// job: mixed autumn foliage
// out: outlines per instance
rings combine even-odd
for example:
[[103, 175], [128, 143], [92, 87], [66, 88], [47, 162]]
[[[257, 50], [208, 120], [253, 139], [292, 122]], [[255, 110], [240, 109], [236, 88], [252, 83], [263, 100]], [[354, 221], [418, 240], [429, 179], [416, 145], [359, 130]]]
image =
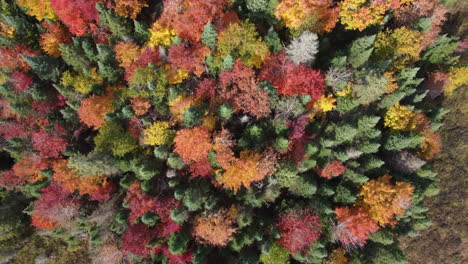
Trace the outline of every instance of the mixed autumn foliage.
[[81, 244], [88, 245], [92, 263], [246, 263], [285, 264], [293, 261], [304, 263], [406, 263], [398, 247], [397, 236], [413, 235], [430, 224], [422, 199], [437, 193], [437, 180], [429, 162], [441, 151], [440, 127], [446, 111], [436, 104], [437, 97], [451, 95], [456, 88], [468, 84], [468, 68], [459, 63], [459, 55], [466, 47], [466, 41], [441, 33], [448, 11], [439, 1], [419, 0], [158, 0], [0, 0], [0, 151], [11, 161], [0, 173], [0, 210], [11, 207], [13, 195], [21, 206], [0, 217], [0, 247], [22, 239], [26, 225], [64, 240], [71, 252]]

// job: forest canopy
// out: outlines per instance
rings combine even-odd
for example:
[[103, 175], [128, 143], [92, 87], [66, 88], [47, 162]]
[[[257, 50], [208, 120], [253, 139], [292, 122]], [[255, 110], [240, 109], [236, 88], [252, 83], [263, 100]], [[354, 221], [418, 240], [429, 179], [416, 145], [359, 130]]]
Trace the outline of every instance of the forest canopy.
[[396, 264], [407, 262], [398, 245], [398, 236], [413, 236], [431, 224], [423, 198], [437, 194], [437, 177], [430, 164], [441, 150], [440, 128], [446, 111], [437, 102], [440, 97], [451, 96], [454, 90], [468, 83], [468, 68], [460, 62], [460, 55], [468, 46], [466, 41], [442, 32], [449, 10], [438, 0], [161, 0], [0, 0], [0, 153], [5, 161], [0, 172], [0, 255], [19, 249], [32, 232], [64, 240], [70, 253], [86, 246], [90, 263], [118, 264], [123, 263], [262, 263], [266, 264], [317, 263], [339, 264], [354, 263]]

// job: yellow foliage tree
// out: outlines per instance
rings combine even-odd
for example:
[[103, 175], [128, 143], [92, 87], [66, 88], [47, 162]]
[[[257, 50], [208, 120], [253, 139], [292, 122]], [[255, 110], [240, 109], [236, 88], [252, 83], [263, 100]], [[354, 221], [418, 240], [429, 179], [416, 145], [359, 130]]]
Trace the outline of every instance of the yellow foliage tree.
[[15, 27], [10, 26], [7, 24], [3, 22], [0, 22], [0, 35], [9, 38], [13, 38], [15, 34], [16, 29], [15, 28]]
[[51, 20], [56, 20], [58, 17], [51, 7], [51, 3], [50, 0], [18, 0], [17, 3], [22, 6], [28, 8], [27, 14], [35, 17], [40, 21], [41, 21], [45, 18], [47, 18]]
[[[332, 1], [324, 0], [282, 0], [277, 6], [275, 12], [275, 16], [283, 21], [288, 28], [293, 29], [298, 29], [302, 26], [306, 25], [307, 29], [314, 32], [329, 32], [334, 28], [338, 17], [339, 8], [335, 7], [332, 7]], [[312, 26], [312, 28], [308, 27]]]
[[219, 35], [218, 46], [217, 52], [215, 56], [215, 65], [221, 66], [226, 56], [236, 54], [247, 67], [260, 67], [265, 59], [266, 59], [271, 55], [268, 46], [259, 38], [254, 24], [247, 21], [240, 24], [236, 23], [231, 24], [228, 28]]
[[454, 90], [461, 86], [466, 85], [468, 84], [468, 67], [461, 67], [459, 68], [455, 68], [450, 71], [449, 76], [449, 81], [450, 79], [449, 85], [445, 88], [445, 92], [449, 95], [452, 95]]
[[158, 21], [156, 21], [152, 26], [150, 30], [150, 34], [151, 34], [150, 38], [147, 44], [150, 47], [161, 46], [165, 46], [165, 47], [169, 46], [176, 35], [176, 33], [174, 29], [173, 29], [169, 26], [163, 25]]
[[336, 99], [332, 96], [334, 95], [330, 94], [326, 96], [324, 95], [318, 100], [314, 103], [313, 107], [316, 108], [321, 108], [319, 109], [323, 112], [327, 112], [332, 110], [336, 108]]
[[65, 86], [70, 86], [74, 87], [75, 91], [82, 94], [87, 94], [91, 92], [93, 85], [99, 85], [103, 83], [103, 78], [97, 73], [95, 68], [92, 68], [90, 75], [85, 75], [81, 73], [75, 74], [69, 71], [64, 72], [61, 79], [61, 84]]
[[416, 129], [416, 125], [413, 121], [416, 116], [416, 114], [405, 106], [399, 105], [401, 104], [397, 104], [390, 108], [387, 112], [384, 117], [384, 125], [393, 129], [398, 130], [412, 131], [412, 130]]
[[162, 145], [171, 143], [175, 135], [175, 131], [171, 129], [169, 123], [164, 121], [160, 121], [154, 123], [149, 127], [144, 130], [144, 143], [148, 145]]
[[385, 13], [390, 10], [400, 8], [401, 5], [409, 4], [412, 0], [381, 0], [377, 1], [357, 0], [345, 0], [338, 3], [340, 10], [339, 16], [342, 24], [344, 24], [346, 29], [357, 30], [361, 31], [369, 26], [382, 24]]
[[421, 42], [423, 38], [423, 34], [421, 32], [404, 27], [401, 27], [394, 30], [388, 29], [379, 33], [374, 44], [374, 59], [381, 61], [382, 60], [394, 59], [390, 67], [390, 71], [397, 71], [402, 69], [409, 64], [414, 62], [417, 60], [422, 49]]
[[189, 73], [185, 71], [181, 68], [173, 67], [171, 65], [167, 64], [165, 67], [166, 77], [169, 84], [177, 84], [182, 82], [189, 77]]
[[350, 263], [348, 258], [346, 256], [346, 252], [343, 248], [333, 249], [326, 261], [322, 264], [346, 264]]

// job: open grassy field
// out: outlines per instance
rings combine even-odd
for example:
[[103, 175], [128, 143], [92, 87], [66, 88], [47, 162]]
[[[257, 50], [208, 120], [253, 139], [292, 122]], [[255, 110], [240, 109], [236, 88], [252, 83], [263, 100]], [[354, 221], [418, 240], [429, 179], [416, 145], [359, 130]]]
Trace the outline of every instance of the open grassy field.
[[[467, 86], [459, 89], [450, 97], [444, 98], [441, 103], [443, 107], [451, 111], [446, 117], [444, 126], [441, 131], [443, 144], [442, 151], [434, 162], [434, 166], [439, 175], [440, 193], [426, 201], [433, 224], [429, 229], [421, 232], [419, 236], [402, 239], [400, 244], [410, 264], [455, 264], [468, 263], [468, 174], [468, 93]], [[444, 31], [456, 34], [462, 39], [466, 39], [468, 31], [468, 1], [455, 1], [451, 9], [451, 14]], [[465, 52], [462, 58], [463, 63], [468, 63], [468, 56]]]
[[443, 106], [451, 111], [447, 116], [442, 131], [443, 149], [434, 163], [434, 167], [439, 174], [440, 184], [440, 193], [426, 201], [433, 224], [428, 230], [422, 231], [420, 235], [412, 238], [406, 238], [402, 240], [402, 246], [410, 264], [457, 264], [468, 263], [468, 203], [467, 199], [468, 195], [468, 127], [468, 92], [466, 88], [457, 90], [452, 97], [447, 98], [442, 102]]

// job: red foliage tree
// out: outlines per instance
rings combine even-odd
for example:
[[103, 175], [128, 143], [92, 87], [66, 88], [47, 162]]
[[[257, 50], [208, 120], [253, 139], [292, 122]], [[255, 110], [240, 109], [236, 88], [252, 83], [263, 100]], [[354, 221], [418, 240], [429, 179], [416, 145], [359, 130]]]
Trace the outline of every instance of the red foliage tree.
[[22, 92], [26, 90], [32, 85], [33, 81], [33, 79], [27, 75], [20, 71], [14, 70], [12, 73], [10, 81], [13, 86], [13, 87], [17, 93], [18, 93]]
[[208, 159], [204, 159], [193, 163], [189, 165], [189, 169], [191, 173], [191, 175], [196, 175], [204, 177], [207, 177], [213, 174], [213, 169], [210, 165], [210, 163]]
[[129, 120], [128, 124], [127, 129], [131, 136], [136, 140], [138, 140], [141, 133], [143, 129], [142, 121], [135, 116], [134, 116]]
[[323, 94], [326, 88], [324, 83], [325, 79], [318, 70], [314, 70], [303, 64], [297, 65], [287, 59], [285, 53], [277, 53], [265, 62], [265, 66], [258, 77], [262, 80], [270, 81], [277, 90], [280, 95], [290, 96], [293, 95], [309, 95], [311, 99], [310, 105], [319, 99]]
[[190, 249], [182, 254], [178, 255], [174, 255], [170, 252], [168, 247], [166, 245], [159, 250], [168, 258], [168, 264], [183, 264], [192, 262], [193, 256]]
[[195, 43], [199, 42], [205, 25], [210, 22], [226, 8], [230, 4], [230, 0], [164, 0], [164, 10], [160, 19], [161, 23], [170, 26], [175, 29], [179, 36], [190, 41], [190, 42]]
[[236, 11], [232, 10], [231, 11], [227, 11], [221, 14], [213, 20], [213, 24], [219, 33], [220, 33], [227, 29], [231, 24], [236, 24], [234, 23], [240, 24], [241, 22]]
[[216, 83], [214, 80], [207, 78], [206, 78], [201, 81], [200, 82], [196, 88], [195, 93], [197, 98], [200, 99], [207, 99], [214, 98], [215, 96]]
[[[146, 246], [151, 240], [161, 238], [167, 238], [172, 234], [181, 230], [181, 226], [176, 224], [170, 217], [171, 210], [180, 205], [173, 197], [153, 197], [143, 193], [139, 183], [134, 183], [129, 188], [124, 202], [128, 204], [131, 211], [129, 217], [130, 226], [123, 235], [123, 243], [122, 247], [125, 253], [128, 252], [141, 256], [146, 257], [152, 252], [156, 254], [163, 254], [167, 256], [170, 263], [185, 263], [191, 260], [192, 256], [190, 251], [178, 256], [173, 255], [169, 252], [166, 244], [160, 244], [151, 248]], [[159, 216], [159, 220], [155, 227], [149, 228], [143, 224], [135, 224], [135, 220], [148, 212], [154, 213]]]
[[12, 190], [16, 189], [17, 186], [22, 186], [27, 184], [27, 182], [24, 178], [20, 177], [12, 170], [8, 170], [0, 172], [0, 187], [2, 187], [8, 190]]
[[282, 214], [277, 225], [281, 233], [281, 237], [278, 241], [280, 245], [284, 247], [294, 254], [307, 250], [311, 245], [315, 241], [320, 237], [322, 224], [319, 218], [312, 213], [308, 208], [303, 210], [295, 210]]
[[32, 125], [29, 119], [16, 119], [18, 120], [14, 120], [8, 121], [2, 124], [0, 124], [0, 133], [4, 139], [9, 139], [14, 137], [18, 137], [23, 138], [28, 137], [30, 134], [30, 125]]
[[289, 151], [291, 151], [290, 155], [292, 159], [297, 163], [303, 160], [305, 153], [305, 147], [307, 140], [306, 127], [309, 123], [311, 119], [305, 115], [298, 117], [295, 121], [288, 120], [287, 125], [290, 130], [288, 135], [290, 143], [288, 147]]
[[439, 2], [439, 0], [415, 0], [408, 5], [404, 5], [399, 8], [395, 10], [395, 15], [394, 13], [396, 27], [398, 27], [406, 25], [410, 25], [417, 21], [419, 18], [431, 16], [432, 11], [435, 9]]
[[149, 242], [158, 237], [158, 231], [157, 227], [150, 228], [143, 224], [138, 224], [130, 226], [123, 235], [122, 249], [125, 256], [129, 253], [144, 257], [150, 257], [150, 253], [154, 253], [155, 255], [159, 255], [164, 254], [168, 259], [168, 264], [182, 264], [189, 263], [193, 257], [190, 250], [180, 255], [173, 255], [169, 250], [166, 244], [160, 244], [155, 247], [149, 247], [147, 246]]
[[330, 179], [334, 176], [337, 176], [342, 174], [346, 171], [346, 167], [339, 161], [338, 162], [337, 160], [327, 164], [324, 168], [319, 170], [319, 176], [325, 178]]
[[126, 256], [129, 252], [136, 255], [141, 256], [145, 258], [149, 256], [151, 252], [151, 248], [147, 247], [147, 245], [156, 235], [158, 231], [154, 228], [149, 228], [143, 224], [139, 224], [135, 225], [132, 225], [127, 229], [123, 235], [122, 250]]
[[47, 100], [37, 101], [33, 100], [31, 104], [31, 108], [40, 116], [45, 118], [46, 116], [54, 111], [62, 109], [66, 105], [66, 101], [67, 99], [60, 94], [56, 93], [51, 93], [48, 99]]
[[56, 136], [49, 132], [44, 130], [40, 130], [42, 131], [32, 133], [32, 140], [33, 148], [37, 151], [39, 151], [41, 157], [46, 158], [59, 158], [62, 151], [66, 149], [68, 144], [66, 139], [62, 138], [63, 137]]
[[51, 0], [51, 4], [52, 8], [59, 17], [68, 27], [71, 33], [77, 36], [83, 36], [87, 34], [91, 29], [96, 27], [96, 23], [99, 23], [99, 16], [96, 7], [97, 0]]
[[180, 43], [182, 44], [171, 46], [169, 49], [169, 54], [168, 59], [170, 63], [174, 66], [184, 69], [187, 73], [192, 73], [199, 77], [205, 72], [204, 61], [206, 57], [209, 53], [210, 49], [204, 45], [200, 43], [190, 46], [184, 43]]
[[[8, 121], [0, 125], [0, 133], [4, 139], [9, 139], [14, 137], [18, 137], [23, 138], [31, 137], [31, 133], [36, 131], [41, 130], [41, 127], [50, 125], [49, 124], [48, 120], [36, 114], [37, 115], [29, 115], [23, 118], [20, 118], [13, 120]], [[55, 134], [60, 136], [64, 136], [67, 132], [57, 124], [54, 126]]]
[[63, 189], [59, 184], [52, 182], [49, 186], [41, 190], [42, 194], [35, 203], [32, 215], [32, 225], [38, 228], [43, 229], [52, 230], [56, 226], [68, 222], [79, 213], [79, 202], [76, 200], [71, 198], [71, 193]]
[[424, 33], [424, 37], [421, 43], [422, 49], [424, 49], [428, 46], [434, 43], [442, 29], [442, 27], [444, 23], [447, 19], [445, 16], [448, 12], [447, 8], [442, 5], [437, 5], [433, 10], [432, 15], [432, 19], [430, 27], [428, 31]]
[[127, 195], [124, 201], [129, 204], [129, 208], [131, 211], [129, 218], [130, 225], [134, 225], [136, 219], [142, 216], [147, 212], [153, 213], [159, 216], [160, 220], [157, 225], [158, 229], [158, 236], [163, 237], [168, 237], [171, 233], [179, 231], [182, 227], [178, 225], [171, 219], [170, 214], [171, 210], [178, 206], [179, 204], [174, 198], [170, 197], [154, 197], [144, 194], [142, 191], [139, 183], [133, 183], [127, 191]]
[[30, 70], [30, 66], [28, 64], [20, 55], [33, 56], [38, 55], [28, 47], [23, 45], [19, 44], [11, 48], [4, 46], [0, 46], [0, 65], [2, 65], [2, 68], [6, 70], [9, 69], [18, 69], [23, 72], [27, 72]]
[[219, 83], [219, 94], [222, 99], [227, 101], [232, 104], [235, 111], [242, 111], [251, 114], [257, 118], [267, 117], [271, 111], [270, 109], [268, 93], [265, 91], [260, 89], [257, 83], [253, 69], [247, 67], [239, 60], [237, 60], [232, 70], [221, 73]]
[[377, 222], [370, 217], [368, 212], [362, 207], [355, 207], [351, 208], [347, 207], [339, 207], [334, 210], [337, 217], [338, 223], [334, 228], [334, 235], [335, 239], [341, 242], [344, 246], [349, 248], [356, 247], [361, 247], [365, 245], [368, 236], [379, 229]]

